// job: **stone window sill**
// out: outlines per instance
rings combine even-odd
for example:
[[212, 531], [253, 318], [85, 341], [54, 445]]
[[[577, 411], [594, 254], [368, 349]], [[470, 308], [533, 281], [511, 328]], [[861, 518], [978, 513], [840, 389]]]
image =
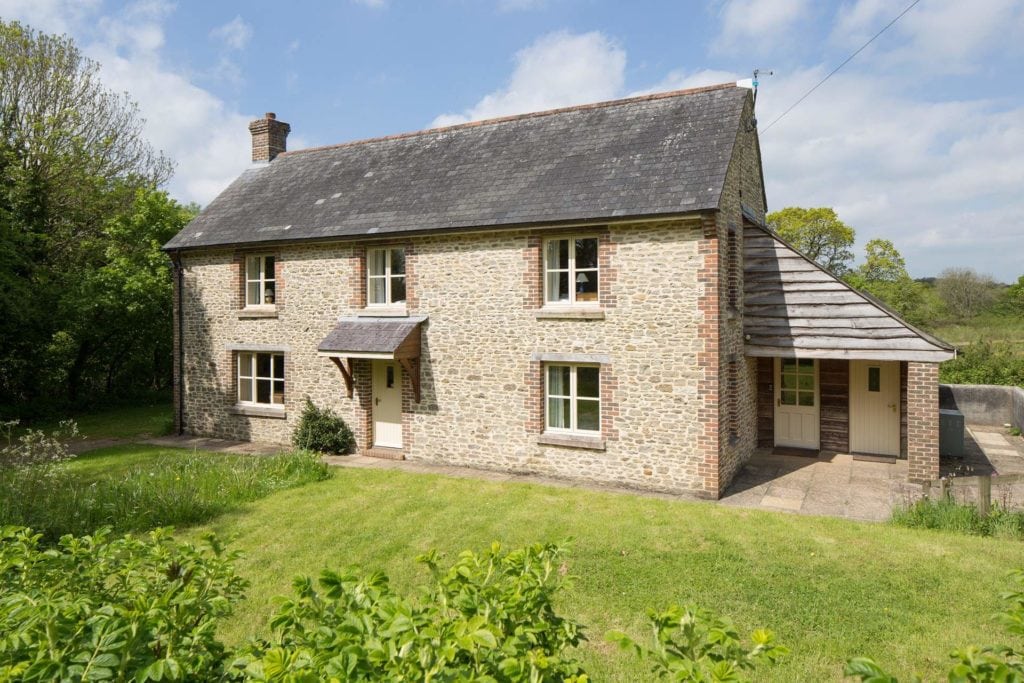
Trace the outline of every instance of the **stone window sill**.
[[539, 320], [563, 319], [564, 320], [605, 320], [605, 312], [603, 309], [591, 307], [548, 307], [534, 311], [535, 318]]
[[261, 406], [236, 404], [227, 409], [232, 414], [253, 417], [261, 417], [277, 419], [286, 419], [286, 410], [282, 407]]
[[403, 305], [401, 306], [390, 306], [368, 307], [356, 312], [356, 317], [409, 317], [407, 307]]
[[536, 443], [543, 445], [551, 445], [602, 451], [606, 450], [606, 444], [605, 440], [599, 437], [594, 437], [566, 434], [562, 434], [545, 433], [537, 436]]
[[238, 319], [278, 318], [277, 305], [269, 306], [249, 306], [240, 310], [237, 315]]

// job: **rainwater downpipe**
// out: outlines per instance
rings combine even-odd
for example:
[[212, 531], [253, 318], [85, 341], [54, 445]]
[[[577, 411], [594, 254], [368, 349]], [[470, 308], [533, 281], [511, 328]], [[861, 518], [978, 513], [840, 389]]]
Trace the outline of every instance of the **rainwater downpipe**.
[[178, 415], [177, 422], [178, 426], [177, 435], [184, 435], [184, 386], [183, 382], [184, 374], [184, 329], [183, 294], [184, 284], [183, 269], [180, 252], [175, 252], [172, 258], [175, 276], [177, 280], [177, 313], [176, 317], [178, 342], [177, 355], [177, 375], [176, 379], [178, 400], [176, 408]]

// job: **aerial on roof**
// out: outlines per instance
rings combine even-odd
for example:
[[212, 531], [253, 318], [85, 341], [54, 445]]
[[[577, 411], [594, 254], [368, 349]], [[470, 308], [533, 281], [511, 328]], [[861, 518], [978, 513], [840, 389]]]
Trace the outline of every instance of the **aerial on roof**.
[[247, 170], [164, 247], [169, 250], [266, 242], [364, 237], [372, 235], [474, 228], [489, 228], [662, 215], [669, 216], [717, 208], [749, 90], [731, 84], [619, 100], [281, 154], [274, 161]]

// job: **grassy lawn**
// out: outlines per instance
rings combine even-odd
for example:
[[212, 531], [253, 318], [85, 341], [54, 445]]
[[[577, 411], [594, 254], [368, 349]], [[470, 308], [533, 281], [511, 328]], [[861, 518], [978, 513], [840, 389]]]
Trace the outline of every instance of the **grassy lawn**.
[[436, 547], [452, 557], [463, 548], [481, 549], [495, 539], [509, 546], [574, 537], [570, 571], [578, 577], [575, 587], [563, 596], [563, 611], [585, 624], [591, 640], [582, 655], [594, 680], [643, 680], [649, 677], [636, 661], [603, 640], [604, 631], [614, 628], [645, 636], [644, 610], [674, 603], [699, 603], [733, 619], [745, 634], [758, 627], [770, 627], [794, 653], [784, 666], [758, 672], [756, 680], [838, 680], [844, 660], [858, 654], [872, 656], [903, 679], [916, 670], [935, 680], [947, 665], [946, 654], [957, 646], [1006, 640], [990, 616], [1001, 607], [998, 594], [1007, 587], [1005, 572], [1024, 563], [1024, 547], [1020, 543], [830, 519], [731, 509], [707, 503], [691, 503], [516, 483], [496, 483], [385, 471], [342, 469], [333, 479], [280, 492], [224, 515], [188, 534], [214, 529], [247, 554], [239, 569], [252, 583], [248, 599], [221, 631], [231, 643], [265, 632], [273, 596], [290, 593], [290, 579], [298, 573], [316, 575], [322, 567], [362, 566], [365, 570], [384, 569], [398, 588], [409, 591], [424, 579], [424, 571], [412, 561], [421, 552]]

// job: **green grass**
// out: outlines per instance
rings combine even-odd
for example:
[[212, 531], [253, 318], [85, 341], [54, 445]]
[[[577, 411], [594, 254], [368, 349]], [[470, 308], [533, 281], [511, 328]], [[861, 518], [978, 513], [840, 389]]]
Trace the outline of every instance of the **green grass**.
[[266, 634], [273, 596], [289, 593], [294, 574], [317, 575], [321, 568], [358, 564], [367, 571], [384, 569], [399, 590], [412, 590], [424, 580], [423, 570], [412, 561], [417, 554], [435, 547], [452, 557], [463, 548], [481, 549], [495, 539], [509, 546], [575, 537], [569, 568], [577, 583], [562, 599], [562, 611], [585, 624], [590, 638], [581, 655], [594, 680], [647, 680], [649, 675], [632, 657], [603, 640], [607, 629], [622, 629], [638, 637], [646, 637], [645, 610], [675, 603], [698, 603], [734, 620], [745, 634], [758, 627], [770, 627], [794, 653], [783, 666], [758, 672], [755, 680], [806, 681], [840, 680], [844, 660], [855, 655], [870, 655], [903, 679], [917, 671], [934, 680], [947, 668], [947, 652], [959, 646], [1005, 640], [990, 616], [1001, 608], [998, 594], [1007, 587], [1005, 572], [1024, 564], [1024, 548], [1018, 543], [891, 526], [727, 508], [721, 506], [517, 483], [496, 483], [390, 471], [344, 469], [331, 480], [279, 492], [220, 517], [190, 533], [215, 530], [247, 554], [238, 567], [252, 583], [248, 598], [221, 630], [226, 640], [235, 644], [252, 635]]
[[1005, 510], [995, 503], [987, 516], [980, 515], [974, 505], [960, 504], [951, 499], [932, 500], [922, 499], [910, 507], [893, 511], [892, 523], [903, 527], [953, 531], [966, 534], [1020, 540], [1024, 540], [1024, 512]]
[[90, 452], [64, 465], [14, 468], [0, 467], [0, 524], [28, 525], [52, 541], [67, 533], [82, 535], [102, 526], [111, 526], [116, 531], [139, 531], [161, 526], [181, 527], [201, 523], [276, 491], [328, 478], [332, 472], [313, 454], [285, 454], [277, 456], [252, 456], [199, 452], [132, 444]]
[[1016, 349], [1019, 355], [1024, 356], [1024, 320], [1016, 316], [987, 314], [978, 317], [970, 322], [958, 323], [949, 323], [933, 326], [929, 328], [936, 336], [958, 347], [982, 341], [1001, 343], [1006, 342]]

